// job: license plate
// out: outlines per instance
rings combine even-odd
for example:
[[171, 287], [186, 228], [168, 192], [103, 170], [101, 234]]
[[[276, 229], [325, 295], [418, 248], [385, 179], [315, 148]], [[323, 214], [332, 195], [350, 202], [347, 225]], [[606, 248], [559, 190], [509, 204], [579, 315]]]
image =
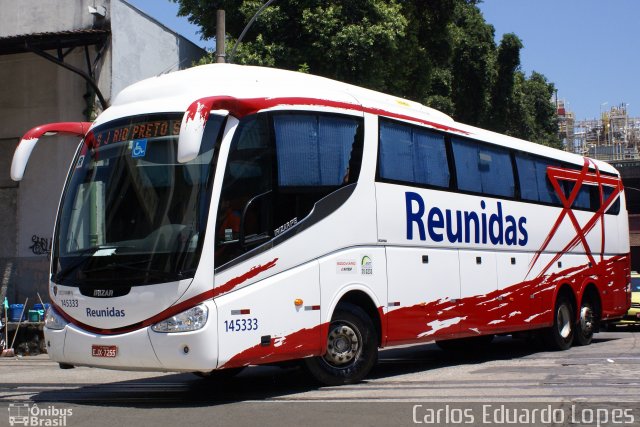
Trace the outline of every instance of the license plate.
[[113, 358], [117, 356], [117, 350], [118, 350], [117, 346], [94, 345], [92, 345], [92, 357], [104, 357]]

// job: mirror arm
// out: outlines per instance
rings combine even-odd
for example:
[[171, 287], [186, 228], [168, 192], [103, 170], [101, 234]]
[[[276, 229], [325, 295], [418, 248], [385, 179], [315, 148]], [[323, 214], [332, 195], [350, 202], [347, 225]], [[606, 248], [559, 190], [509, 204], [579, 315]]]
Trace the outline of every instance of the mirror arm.
[[75, 136], [83, 138], [93, 124], [89, 122], [60, 122], [47, 124], [35, 127], [28, 131], [22, 138], [15, 150], [11, 166], [11, 178], [15, 181], [21, 181], [23, 177], [29, 158], [36, 144], [41, 137], [58, 134]]

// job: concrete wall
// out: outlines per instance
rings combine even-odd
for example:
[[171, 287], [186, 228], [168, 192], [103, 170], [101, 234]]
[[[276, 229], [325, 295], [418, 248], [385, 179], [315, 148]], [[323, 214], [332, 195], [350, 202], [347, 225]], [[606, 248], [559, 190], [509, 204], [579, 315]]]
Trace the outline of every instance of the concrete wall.
[[109, 0], [0, 0], [0, 37], [38, 33], [65, 31], [73, 29], [83, 29], [90, 28], [97, 23], [95, 19], [101, 20], [88, 13], [88, 6], [104, 6], [109, 11]]
[[17, 233], [17, 220], [16, 216], [17, 208], [17, 184], [9, 179], [9, 174], [10, 162], [13, 151], [18, 140], [10, 138], [8, 139], [0, 139], [0, 258], [14, 257], [15, 253]]
[[[22, 302], [28, 296], [31, 304], [36, 302], [36, 291], [46, 300], [49, 269], [48, 255], [39, 253], [50, 244], [59, 200], [67, 172], [78, 142], [77, 138], [61, 137], [43, 137], [33, 151], [23, 180], [18, 185], [9, 179], [10, 164], [17, 141], [26, 131], [39, 124], [63, 121], [87, 121], [87, 84], [81, 77], [51, 62], [30, 53], [0, 56], [0, 80], [2, 87], [0, 94], [0, 276], [10, 279], [7, 293], [11, 303]], [[98, 86], [108, 102], [123, 88], [142, 79], [189, 66], [205, 52], [121, 0], [0, 0], [0, 37], [38, 33], [63, 31], [112, 26], [108, 48], [97, 69]], [[85, 59], [82, 47], [65, 56], [65, 62], [85, 70]], [[88, 6], [106, 6], [106, 21], [95, 17], [88, 12]], [[91, 60], [95, 57], [96, 49], [90, 46]]]
[[[0, 99], [0, 138], [18, 138], [35, 125], [49, 122], [86, 120], [83, 113], [87, 106], [83, 97], [87, 92], [86, 83], [79, 77], [65, 69], [37, 56], [30, 54], [0, 56], [0, 80], [7, 85]], [[26, 171], [24, 179], [19, 184], [17, 203], [17, 236], [15, 256], [26, 257], [35, 255], [31, 249], [33, 235], [50, 238], [60, 193], [70, 161], [78, 142], [77, 138], [42, 137], [34, 150]], [[77, 66], [82, 66], [84, 57], [80, 50], [67, 56], [66, 61]], [[4, 178], [8, 179], [8, 169], [4, 169], [0, 175]]]
[[169, 72], [190, 67], [193, 62], [204, 56], [205, 51], [155, 21], [124, 1], [113, 0], [111, 13], [113, 77], [111, 88], [111, 92], [114, 97], [124, 88], [137, 81]]
[[[50, 242], [59, 198], [71, 158], [78, 143], [77, 138], [43, 137], [35, 147], [23, 180], [18, 184], [9, 179], [10, 164], [17, 141], [29, 129], [39, 124], [51, 122], [85, 120], [83, 111], [88, 107], [83, 97], [87, 91], [86, 83], [79, 77], [69, 71], [33, 54], [0, 55], [0, 78], [4, 89], [0, 95], [0, 187], [0, 257], [6, 262], [0, 262], [0, 271], [8, 261], [11, 266], [11, 280], [9, 284], [8, 296], [11, 302], [23, 302], [27, 295], [33, 303], [37, 291], [46, 299], [49, 262], [47, 255], [40, 253], [40, 246], [46, 246]], [[69, 54], [65, 60], [76, 66], [83, 66], [84, 55], [79, 51]]]

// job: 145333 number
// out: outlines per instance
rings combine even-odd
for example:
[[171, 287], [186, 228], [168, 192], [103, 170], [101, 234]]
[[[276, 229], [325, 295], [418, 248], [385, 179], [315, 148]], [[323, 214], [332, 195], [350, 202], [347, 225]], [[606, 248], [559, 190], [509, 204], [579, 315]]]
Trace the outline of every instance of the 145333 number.
[[242, 319], [226, 320], [224, 321], [225, 327], [225, 332], [234, 332], [253, 331], [258, 329], [258, 318], [243, 318]]

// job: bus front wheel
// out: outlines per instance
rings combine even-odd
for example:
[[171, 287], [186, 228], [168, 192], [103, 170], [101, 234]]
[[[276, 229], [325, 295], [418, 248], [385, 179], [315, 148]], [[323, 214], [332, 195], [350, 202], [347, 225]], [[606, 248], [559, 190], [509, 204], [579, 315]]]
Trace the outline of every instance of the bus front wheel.
[[564, 351], [571, 347], [574, 337], [574, 317], [575, 319], [573, 304], [566, 295], [560, 294], [555, 305], [553, 326], [547, 330], [545, 336], [548, 347], [552, 350], [557, 350]]
[[314, 378], [323, 384], [332, 386], [355, 383], [360, 381], [366, 376], [377, 361], [378, 349], [373, 322], [367, 314], [358, 306], [347, 303], [340, 303], [336, 309], [330, 324], [327, 339], [326, 353], [322, 356], [304, 359], [306, 368]]

